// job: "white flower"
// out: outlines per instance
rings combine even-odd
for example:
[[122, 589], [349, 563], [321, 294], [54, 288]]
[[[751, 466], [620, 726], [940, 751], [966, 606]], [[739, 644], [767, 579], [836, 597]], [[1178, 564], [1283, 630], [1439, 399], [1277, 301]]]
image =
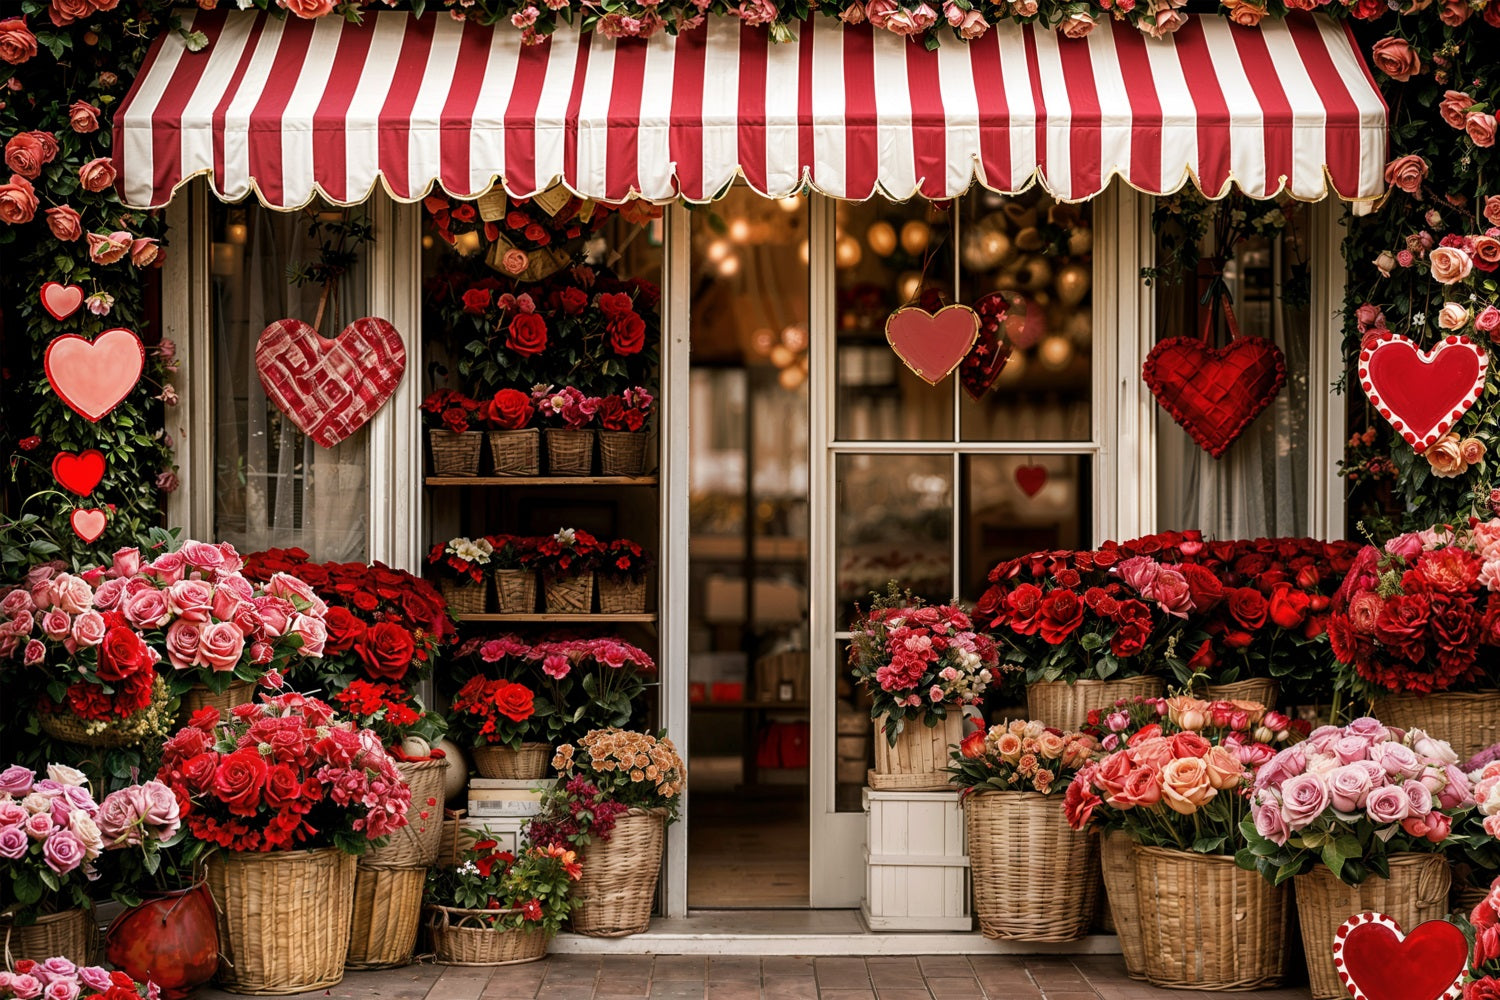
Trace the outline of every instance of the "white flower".
[[47, 777], [65, 786], [74, 786], [81, 787], [87, 785], [87, 778], [81, 771], [64, 765], [54, 763], [47, 766]]
[[576, 543], [576, 531], [571, 528], [562, 528], [554, 536], [554, 540], [561, 546], [565, 548], [572, 548]]

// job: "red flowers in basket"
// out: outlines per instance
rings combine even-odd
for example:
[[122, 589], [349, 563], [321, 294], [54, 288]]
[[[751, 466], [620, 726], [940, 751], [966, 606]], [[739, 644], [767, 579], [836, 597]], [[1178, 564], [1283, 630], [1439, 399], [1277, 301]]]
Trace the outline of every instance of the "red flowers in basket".
[[534, 727], [530, 723], [535, 712], [534, 691], [525, 685], [502, 679], [492, 679], [477, 675], [468, 680], [454, 697], [451, 712], [453, 733], [469, 738], [471, 745], [509, 745], [516, 749], [531, 734]]
[[622, 393], [604, 397], [599, 403], [598, 422], [603, 429], [615, 431], [637, 432], [642, 429], [654, 406], [655, 399], [645, 388], [637, 386], [626, 390]]
[[456, 390], [442, 388], [431, 393], [422, 401], [421, 408], [425, 415], [425, 423], [430, 427], [449, 430], [454, 433], [464, 433], [483, 419], [483, 404]]

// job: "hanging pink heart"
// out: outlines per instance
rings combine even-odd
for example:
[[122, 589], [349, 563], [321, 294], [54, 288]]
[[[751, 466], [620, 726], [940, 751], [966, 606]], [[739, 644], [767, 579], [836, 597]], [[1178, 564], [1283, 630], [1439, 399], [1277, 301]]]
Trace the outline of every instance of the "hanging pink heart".
[[1472, 408], [1484, 387], [1488, 363], [1486, 350], [1464, 335], [1449, 335], [1428, 351], [1421, 351], [1411, 339], [1387, 330], [1367, 337], [1359, 355], [1358, 374], [1362, 388], [1380, 413], [1419, 455], [1447, 432]]
[[406, 356], [401, 336], [391, 324], [383, 319], [368, 317], [354, 321], [332, 340], [320, 337], [312, 327], [298, 319], [281, 319], [265, 328], [256, 345], [256, 365], [266, 394], [305, 434], [322, 447], [332, 447], [362, 427], [394, 392], [405, 370]]
[[1015, 478], [1018, 485], [1028, 498], [1035, 498], [1045, 486], [1048, 480], [1048, 472], [1045, 466], [1039, 465], [1022, 465], [1016, 469]]
[[888, 317], [885, 325], [887, 339], [894, 351], [914, 374], [931, 385], [936, 385], [949, 375], [964, 360], [978, 337], [980, 321], [974, 310], [964, 305], [951, 305], [932, 313], [913, 307], [898, 309]]
[[1045, 313], [1040, 305], [1023, 295], [1011, 292], [1009, 302], [1009, 308], [1003, 324], [1004, 335], [1017, 349], [1028, 350], [1040, 342], [1046, 333]]
[[60, 335], [48, 345], [44, 358], [44, 365], [50, 385], [62, 401], [86, 419], [95, 422], [113, 410], [133, 390], [141, 375], [144, 364], [144, 348], [137, 335], [127, 329], [115, 328], [101, 333], [91, 341], [75, 334]]
[[1339, 928], [1333, 944], [1334, 964], [1340, 978], [1355, 1000], [1452, 1000], [1461, 993], [1468, 955], [1468, 944], [1464, 932], [1454, 924], [1441, 920], [1426, 921], [1405, 935], [1397, 922], [1382, 914], [1367, 912], [1352, 917]]
[[960, 382], [968, 396], [977, 403], [991, 389], [1011, 357], [1011, 346], [1000, 333], [1014, 293], [998, 291], [983, 296], [976, 300], [973, 307], [980, 320], [979, 334], [973, 347], [962, 363], [959, 374]]
[[42, 287], [40, 293], [41, 302], [45, 310], [56, 320], [60, 322], [72, 315], [83, 305], [85, 298], [84, 290], [76, 285], [63, 285], [54, 281], [48, 281]]
[[102, 452], [97, 449], [88, 449], [80, 453], [60, 452], [54, 457], [51, 468], [55, 479], [65, 488], [81, 496], [88, 496], [98, 485], [106, 472], [106, 460]]
[[104, 532], [107, 522], [107, 516], [104, 510], [97, 508], [75, 508], [70, 517], [70, 524], [76, 535], [86, 543], [91, 543], [98, 539]]

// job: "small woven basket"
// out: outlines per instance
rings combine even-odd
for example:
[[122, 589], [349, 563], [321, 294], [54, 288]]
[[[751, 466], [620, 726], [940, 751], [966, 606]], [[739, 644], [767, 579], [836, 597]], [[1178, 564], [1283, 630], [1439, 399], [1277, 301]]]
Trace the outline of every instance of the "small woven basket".
[[429, 438], [433, 461], [433, 474], [437, 476], [449, 476], [472, 477], [478, 474], [481, 447], [485, 433], [478, 431], [455, 433], [445, 429], [429, 428]]
[[621, 937], [645, 931], [649, 927], [664, 846], [666, 810], [633, 808], [619, 817], [608, 841], [593, 840], [583, 853], [583, 876], [572, 889], [573, 906], [571, 924], [574, 933], [594, 937]]
[[184, 726], [194, 713], [206, 707], [213, 707], [218, 709], [222, 718], [228, 719], [233, 708], [254, 702], [256, 686], [253, 682], [234, 681], [223, 693], [213, 691], [205, 685], [195, 684], [186, 692], [180, 696], [178, 719]]
[[1134, 846], [1134, 865], [1147, 979], [1155, 986], [1216, 991], [1233, 991], [1275, 987], [1284, 979], [1290, 890], [1272, 885], [1257, 872], [1238, 868], [1232, 856], [1216, 856], [1138, 845]]
[[84, 721], [66, 710], [51, 712], [38, 708], [37, 712], [41, 730], [55, 739], [78, 745], [100, 748], [112, 748], [134, 745], [158, 733], [163, 723], [170, 732], [171, 718], [168, 712], [171, 696], [164, 677], [158, 675], [153, 683], [152, 699], [149, 705], [126, 717], [102, 721]]
[[493, 430], [488, 432], [488, 442], [495, 476], [519, 476], [523, 477], [538, 476], [540, 469], [540, 431], [536, 427], [518, 430]]
[[959, 743], [963, 736], [963, 716], [958, 706], [949, 706], [945, 716], [932, 729], [927, 726], [925, 716], [907, 720], [893, 747], [884, 732], [885, 716], [876, 720], [874, 725], [875, 769], [868, 774], [869, 787], [875, 790], [895, 791], [947, 790], [951, 787], [947, 770], [949, 763], [949, 746]]
[[1211, 701], [1241, 701], [1258, 703], [1269, 709], [1275, 709], [1279, 695], [1279, 682], [1271, 678], [1253, 678], [1226, 684], [1212, 684], [1205, 687], [1203, 697]]
[[1333, 962], [1332, 947], [1338, 929], [1351, 915], [1373, 911], [1389, 916], [1408, 932], [1424, 921], [1441, 918], [1447, 909], [1450, 884], [1450, 867], [1444, 855], [1405, 853], [1389, 855], [1390, 880], [1373, 875], [1358, 886], [1348, 886], [1333, 876], [1330, 870], [1321, 864], [1295, 879], [1295, 896], [1313, 997], [1317, 1000], [1340, 1000], [1348, 995]]
[[1103, 881], [1115, 932], [1118, 938], [1127, 974], [1132, 979], [1142, 980], [1146, 979], [1146, 962], [1133, 851], [1135, 844], [1131, 837], [1122, 831], [1114, 830], [1106, 833], [1101, 837], [1100, 850]]
[[548, 614], [589, 614], [592, 609], [595, 576], [592, 572], [568, 577], [547, 577], [544, 581], [545, 605]]
[[592, 473], [595, 431], [591, 429], [563, 428], [547, 428], [546, 435], [549, 474], [555, 476], [586, 476]]
[[966, 795], [963, 802], [975, 908], [982, 933], [990, 939], [1048, 943], [1073, 941], [1085, 935], [1093, 917], [1100, 878], [1097, 837], [1073, 831], [1067, 824], [1059, 795], [997, 791]]
[[[445, 777], [449, 762], [445, 759], [432, 759], [424, 761], [397, 761], [394, 766], [413, 794], [406, 816], [407, 824], [394, 831], [385, 846], [371, 849], [360, 860], [361, 868], [371, 864], [383, 867], [427, 867], [435, 862], [441, 842]], [[412, 917], [414, 928], [418, 918]]]
[[487, 925], [485, 921], [500, 916], [520, 912], [515, 910], [472, 910], [441, 906], [429, 906], [428, 929], [438, 964], [466, 966], [487, 966], [508, 965], [536, 961], [546, 956], [551, 935], [514, 928], [498, 929]]
[[75, 908], [39, 917], [32, 924], [16, 926], [9, 917], [0, 917], [0, 934], [4, 938], [3, 954], [5, 970], [13, 970], [18, 961], [31, 960], [39, 963], [55, 956], [64, 957], [80, 966], [93, 965], [98, 960], [99, 943], [98, 924], [91, 909]]
[[444, 577], [440, 582], [440, 590], [451, 614], [479, 614], [485, 612], [487, 589], [485, 582], [460, 582]]
[[535, 742], [525, 742], [518, 751], [506, 746], [482, 746], [474, 748], [470, 753], [475, 767], [481, 777], [491, 779], [520, 780], [537, 780], [545, 777], [553, 755], [551, 744]]
[[601, 614], [642, 614], [646, 608], [646, 584], [644, 576], [638, 579], [617, 579], [602, 576], [598, 577], [599, 609]]
[[1422, 729], [1434, 737], [1448, 741], [1461, 761], [1465, 761], [1482, 750], [1500, 741], [1500, 691], [1491, 690], [1469, 693], [1443, 692], [1426, 695], [1394, 695], [1374, 699], [1372, 714], [1386, 725], [1406, 729]]
[[319, 849], [260, 853], [216, 851], [207, 860], [207, 884], [217, 904], [221, 958], [217, 981], [225, 991], [248, 995], [284, 995], [324, 989], [341, 981], [349, 945], [357, 859], [334, 848]]
[[537, 601], [537, 579], [534, 571], [523, 569], [505, 569], [495, 571], [494, 575], [497, 593], [499, 612], [507, 614], [531, 614], [535, 612]]
[[1117, 680], [1080, 680], [1072, 683], [1057, 681], [1028, 684], [1026, 688], [1028, 717], [1064, 731], [1080, 730], [1087, 723], [1087, 714], [1090, 709], [1112, 707], [1117, 700], [1140, 696], [1152, 698], [1159, 697], [1164, 693], [1164, 682], [1158, 677], [1142, 676]]
[[643, 432], [602, 430], [597, 431], [600, 448], [601, 474], [608, 476], [639, 476], [644, 472], [647, 435]]
[[420, 926], [427, 867], [387, 867], [361, 859], [356, 869], [350, 936], [345, 969], [372, 969], [391, 968], [410, 964]]

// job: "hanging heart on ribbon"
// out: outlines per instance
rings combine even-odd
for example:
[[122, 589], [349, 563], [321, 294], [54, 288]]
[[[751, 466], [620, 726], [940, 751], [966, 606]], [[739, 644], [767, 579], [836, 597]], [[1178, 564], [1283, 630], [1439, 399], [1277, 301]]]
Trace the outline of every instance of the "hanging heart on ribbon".
[[81, 496], [88, 496], [98, 485], [106, 472], [106, 458], [99, 449], [88, 449], [80, 453], [60, 452], [54, 457], [51, 467], [55, 480], [66, 489]]
[[1045, 486], [1048, 480], [1048, 470], [1044, 465], [1021, 465], [1016, 469], [1015, 478], [1018, 485], [1028, 498], [1035, 498]]
[[46, 375], [54, 391], [65, 404], [91, 422], [96, 422], [115, 408], [133, 390], [141, 375], [144, 364], [144, 347], [134, 332], [121, 328], [114, 328], [101, 333], [92, 340], [73, 334], [65, 334], [53, 339], [46, 349], [44, 360]]
[[913, 307], [898, 309], [887, 318], [885, 325], [887, 340], [897, 355], [912, 372], [930, 385], [937, 385], [960, 365], [974, 345], [979, 334], [980, 320], [974, 310], [965, 305], [950, 305], [932, 313]]
[[60, 322], [77, 312], [85, 300], [84, 290], [79, 286], [70, 284], [65, 286], [54, 281], [45, 282], [40, 291], [40, 299], [45, 310], [56, 320]]
[[1021, 350], [1028, 350], [1037, 345], [1046, 334], [1046, 318], [1044, 309], [1028, 297], [1015, 292], [1007, 292], [1009, 306], [1003, 325], [1003, 333], [1014, 347]]
[[959, 374], [960, 382], [968, 396], [977, 403], [991, 389], [1011, 357], [1011, 347], [1002, 335], [1001, 330], [1009, 309], [1012, 293], [992, 292], [977, 300], [972, 307], [979, 318], [979, 334], [973, 347], [961, 364]]
[[1367, 337], [1361, 349], [1358, 365], [1359, 383], [1380, 414], [1420, 454], [1452, 428], [1474, 404], [1484, 387], [1488, 362], [1487, 353], [1479, 344], [1462, 335], [1449, 335], [1431, 349], [1423, 352], [1411, 339], [1387, 330]]
[[1337, 930], [1333, 946], [1334, 964], [1340, 978], [1355, 1000], [1453, 1000], [1461, 993], [1468, 960], [1468, 945], [1464, 932], [1454, 924], [1439, 919], [1420, 923], [1410, 934], [1404, 934], [1398, 922], [1382, 914], [1366, 912], [1352, 917]]
[[312, 326], [298, 319], [282, 319], [266, 327], [256, 343], [256, 365], [267, 396], [302, 432], [322, 447], [330, 448], [359, 430], [393, 394], [404, 372], [407, 358], [400, 333], [384, 319], [369, 317], [353, 321], [333, 341], [320, 337]]
[[98, 508], [75, 508], [70, 517], [70, 524], [76, 535], [86, 543], [92, 543], [102, 535], [107, 524], [107, 516], [105, 511]]

